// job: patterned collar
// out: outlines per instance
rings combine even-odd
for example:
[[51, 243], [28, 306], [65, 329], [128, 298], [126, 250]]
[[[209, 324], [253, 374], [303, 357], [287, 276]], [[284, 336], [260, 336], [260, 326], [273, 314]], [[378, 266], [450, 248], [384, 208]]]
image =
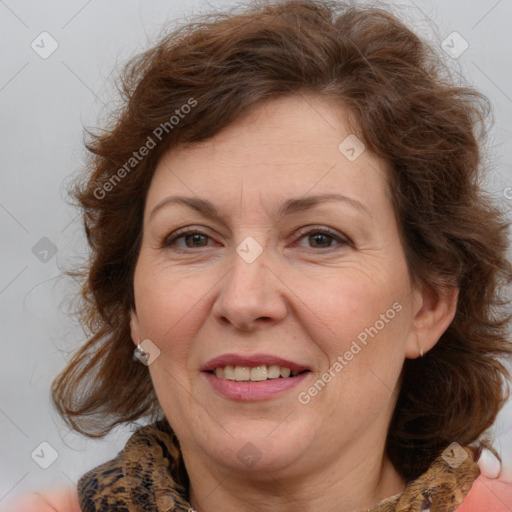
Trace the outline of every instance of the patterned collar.
[[[165, 419], [144, 427], [132, 435], [123, 450], [113, 459], [91, 470], [81, 477], [78, 483], [79, 500], [82, 512], [165, 512], [194, 512], [188, 500], [188, 478], [180, 451], [178, 440]], [[473, 449], [452, 443], [420, 477], [409, 483], [401, 493], [388, 497], [363, 512], [453, 512], [461, 504], [480, 472]]]

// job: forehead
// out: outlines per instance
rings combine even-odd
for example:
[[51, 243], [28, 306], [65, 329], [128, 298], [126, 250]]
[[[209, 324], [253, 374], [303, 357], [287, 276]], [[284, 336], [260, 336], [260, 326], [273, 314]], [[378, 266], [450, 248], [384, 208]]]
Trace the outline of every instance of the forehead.
[[271, 100], [254, 108], [212, 138], [192, 145], [171, 150], [164, 155], [157, 166], [147, 198], [147, 207], [151, 208], [167, 194], [186, 194], [190, 196], [208, 197], [222, 204], [235, 201], [239, 204], [243, 195], [245, 201], [270, 201], [274, 198], [336, 192], [380, 202], [385, 199], [387, 184], [387, 170], [383, 161], [370, 153], [352, 130], [348, 113], [333, 101], [316, 96], [295, 95]]

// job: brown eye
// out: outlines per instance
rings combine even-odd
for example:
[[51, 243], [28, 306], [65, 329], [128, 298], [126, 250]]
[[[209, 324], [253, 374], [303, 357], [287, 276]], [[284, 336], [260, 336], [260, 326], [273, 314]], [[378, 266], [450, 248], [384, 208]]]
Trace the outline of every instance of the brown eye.
[[199, 233], [195, 233], [193, 234], [185, 235], [179, 238], [184, 238], [186, 246], [189, 247], [201, 247], [207, 245], [203, 243], [202, 242], [206, 241], [208, 237], [205, 235]]
[[318, 249], [327, 249], [335, 247], [337, 245], [340, 247], [351, 245], [348, 239], [334, 232], [324, 228], [320, 229], [316, 229], [311, 229], [307, 231], [302, 231], [301, 234], [300, 241], [307, 239], [307, 248]]
[[[170, 248], [175, 247], [178, 251], [182, 250], [206, 247], [208, 246], [208, 241], [212, 239], [207, 235], [195, 229], [182, 229], [173, 233], [162, 241], [162, 248]], [[183, 240], [184, 244], [180, 241]]]
[[314, 244], [312, 245], [318, 244], [317, 247], [323, 248], [331, 246], [330, 242], [334, 240], [334, 238], [330, 235], [323, 233], [316, 233], [308, 236], [308, 240], [310, 244]]

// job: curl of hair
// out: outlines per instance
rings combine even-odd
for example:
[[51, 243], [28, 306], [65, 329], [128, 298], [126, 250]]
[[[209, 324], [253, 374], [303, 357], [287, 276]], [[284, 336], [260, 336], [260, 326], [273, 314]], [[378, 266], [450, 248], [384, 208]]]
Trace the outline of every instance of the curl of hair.
[[[388, 432], [386, 451], [398, 471], [408, 480], [416, 478], [452, 440], [464, 444], [475, 442], [492, 424], [507, 398], [508, 372], [501, 360], [512, 353], [507, 336], [510, 318], [504, 292], [512, 271], [506, 256], [508, 222], [482, 187], [481, 140], [490, 107], [485, 97], [469, 87], [454, 84], [437, 54], [391, 13], [374, 7], [357, 7], [339, 2], [296, 0], [257, 5], [240, 12], [209, 15], [175, 29], [147, 51], [132, 59], [121, 73], [122, 106], [109, 127], [91, 136], [86, 145], [91, 157], [82, 178], [73, 192], [82, 210], [86, 237], [92, 251], [83, 274], [81, 321], [91, 336], [52, 384], [52, 398], [59, 412], [72, 428], [90, 437], [101, 437], [117, 425], [142, 418], [155, 419], [162, 415], [146, 366], [133, 359], [133, 344], [130, 337], [130, 310], [134, 306], [133, 275], [140, 245], [145, 197], [157, 162], [166, 151], [210, 138], [253, 107], [269, 99], [294, 94], [312, 93], [339, 103], [354, 116], [354, 130], [372, 152], [389, 163], [391, 197], [411, 275], [419, 283], [438, 290], [447, 285], [460, 287], [456, 316], [433, 349], [421, 358], [404, 361], [400, 391]], [[126, 163], [151, 138], [157, 145], [128, 171]], [[169, 124], [170, 116], [195, 103], [174, 127]], [[154, 130], [166, 123], [167, 129], [158, 142]]]

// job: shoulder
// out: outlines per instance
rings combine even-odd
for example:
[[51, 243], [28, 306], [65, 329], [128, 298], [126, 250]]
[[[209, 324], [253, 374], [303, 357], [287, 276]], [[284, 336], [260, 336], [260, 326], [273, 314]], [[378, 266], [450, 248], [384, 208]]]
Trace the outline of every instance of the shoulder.
[[456, 509], [456, 512], [510, 512], [512, 509], [512, 482], [507, 482], [497, 479], [488, 479], [481, 475], [475, 481], [461, 506]]

